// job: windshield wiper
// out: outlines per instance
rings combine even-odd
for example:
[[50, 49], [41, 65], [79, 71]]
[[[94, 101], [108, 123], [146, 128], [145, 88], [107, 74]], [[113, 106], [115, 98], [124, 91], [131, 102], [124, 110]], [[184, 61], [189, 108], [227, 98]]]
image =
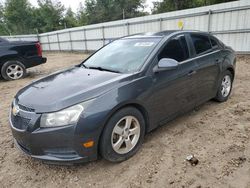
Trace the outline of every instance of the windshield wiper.
[[105, 71], [117, 73], [122, 73], [120, 71], [114, 70], [109, 69], [101, 67], [86, 67], [89, 69], [94, 69], [102, 71]]
[[90, 67], [86, 66], [83, 62], [82, 66], [85, 68], [89, 68]]

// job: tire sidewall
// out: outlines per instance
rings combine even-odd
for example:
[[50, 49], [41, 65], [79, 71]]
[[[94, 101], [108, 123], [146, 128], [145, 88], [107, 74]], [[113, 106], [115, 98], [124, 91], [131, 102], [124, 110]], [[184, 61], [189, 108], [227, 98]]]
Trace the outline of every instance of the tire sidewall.
[[[101, 137], [100, 150], [102, 157], [111, 162], [120, 162], [126, 160], [134, 155], [140, 148], [143, 142], [145, 134], [145, 121], [143, 116], [140, 111], [135, 108], [131, 107], [126, 107], [116, 112], [109, 120], [104, 129], [103, 133]], [[119, 154], [115, 152], [112, 146], [111, 139], [113, 130], [115, 126], [119, 120], [126, 116], [131, 116], [129, 115], [136, 117], [139, 122], [140, 126], [140, 136], [138, 141], [136, 145], [132, 150], [125, 154]]]
[[1, 74], [2, 78], [3, 78], [8, 81], [16, 80], [11, 78], [7, 75], [6, 71], [7, 69], [10, 65], [14, 65], [15, 64], [20, 66], [20, 68], [21, 66], [23, 70], [23, 74], [22, 77], [18, 78], [20, 79], [26, 76], [27, 72], [26, 74], [26, 69], [25, 67], [20, 60], [8, 60], [10, 61], [6, 61], [3, 65], [1, 69]]

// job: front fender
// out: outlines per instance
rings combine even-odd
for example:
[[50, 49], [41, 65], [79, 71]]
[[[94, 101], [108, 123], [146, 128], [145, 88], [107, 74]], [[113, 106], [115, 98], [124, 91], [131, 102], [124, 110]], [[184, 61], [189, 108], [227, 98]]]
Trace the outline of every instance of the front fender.
[[115, 88], [104, 94], [95, 99], [85, 110], [83, 115], [78, 124], [76, 131], [77, 133], [81, 133], [85, 135], [90, 135], [91, 138], [95, 138], [95, 142], [98, 143], [103, 130], [106, 124], [113, 114], [118, 110], [128, 105], [132, 105], [138, 108], [143, 113], [147, 125], [150, 120], [150, 116], [146, 109], [144, 101], [145, 90], [147, 90], [149, 86], [150, 82], [149, 83], [149, 78], [144, 77], [139, 79], [131, 81], [131, 82], [121, 86], [117, 88]]

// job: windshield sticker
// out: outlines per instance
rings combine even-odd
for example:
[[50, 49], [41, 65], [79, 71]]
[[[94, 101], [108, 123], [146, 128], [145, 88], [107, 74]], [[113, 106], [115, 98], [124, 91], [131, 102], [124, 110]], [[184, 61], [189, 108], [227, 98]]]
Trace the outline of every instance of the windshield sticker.
[[139, 42], [137, 43], [133, 46], [140, 47], [149, 47], [154, 45], [154, 42]]

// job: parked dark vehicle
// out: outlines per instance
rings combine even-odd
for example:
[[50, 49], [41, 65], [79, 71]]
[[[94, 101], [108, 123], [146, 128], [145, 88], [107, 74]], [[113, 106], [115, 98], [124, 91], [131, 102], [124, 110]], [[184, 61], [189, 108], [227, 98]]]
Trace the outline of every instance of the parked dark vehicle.
[[9, 41], [5, 39], [1, 38], [0, 39], [0, 71], [2, 77], [6, 80], [16, 80], [22, 78], [26, 76], [26, 69], [39, 65], [40, 65], [46, 62], [46, 58], [42, 58], [42, 50], [41, 46], [39, 42], [17, 41]]
[[102, 48], [79, 65], [64, 71], [55, 73], [30, 84], [18, 92], [13, 102], [10, 115], [10, 123], [16, 145], [23, 151], [32, 157], [55, 163], [62, 162], [76, 163], [86, 161], [95, 160], [99, 155], [109, 161], [116, 162], [124, 161], [135, 154], [141, 146], [143, 142], [144, 135], [157, 127], [194, 108], [211, 99], [215, 99], [220, 102], [226, 101], [230, 94], [235, 74], [235, 67], [236, 59], [234, 51], [216, 38], [207, 33], [184, 31], [167, 31], [163, 32], [130, 36], [119, 39]]

